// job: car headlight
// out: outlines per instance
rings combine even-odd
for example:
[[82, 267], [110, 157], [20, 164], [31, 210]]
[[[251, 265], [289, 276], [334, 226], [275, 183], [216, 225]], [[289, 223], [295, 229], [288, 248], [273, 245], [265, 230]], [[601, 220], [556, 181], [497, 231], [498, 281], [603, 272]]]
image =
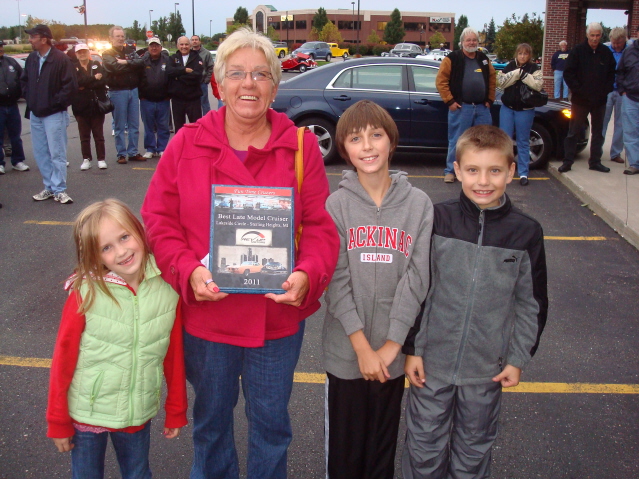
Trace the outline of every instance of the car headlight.
[[569, 109], [564, 109], [560, 112], [567, 118], [570, 119], [571, 117], [571, 110]]

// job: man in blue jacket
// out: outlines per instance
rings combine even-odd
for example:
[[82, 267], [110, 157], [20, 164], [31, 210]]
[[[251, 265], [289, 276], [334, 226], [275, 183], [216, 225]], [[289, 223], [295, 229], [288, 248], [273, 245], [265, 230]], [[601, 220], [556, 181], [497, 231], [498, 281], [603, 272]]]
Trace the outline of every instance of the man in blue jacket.
[[60, 203], [67, 204], [74, 202], [67, 193], [67, 128], [69, 124], [69, 116], [67, 110], [73, 96], [78, 88], [75, 69], [69, 57], [59, 50], [52, 47], [52, 33], [47, 25], [37, 25], [33, 28], [25, 31], [29, 36], [29, 41], [34, 51], [27, 58], [21, 80], [22, 91], [27, 103], [27, 114], [30, 119], [33, 150], [35, 158], [43, 179], [44, 189], [32, 198], [38, 202], [53, 198]]
[[[623, 139], [622, 110], [622, 98], [618, 90], [617, 82], [615, 82], [613, 91], [608, 94], [604, 119], [603, 122], [603, 130], [602, 134], [605, 139], [609, 122], [614, 113], [614, 119], [613, 123], [614, 131], [610, 149], [610, 159], [614, 162], [623, 164], [624, 160], [620, 156], [624, 148]], [[627, 40], [626, 29], [619, 27], [612, 29], [609, 35], [611, 44], [607, 47], [611, 50], [617, 66], [621, 58], [626, 47]]]
[[618, 90], [622, 98], [622, 113], [624, 145], [626, 150], [627, 158], [629, 166], [623, 173], [627, 175], [634, 175], [639, 174], [639, 27], [637, 30], [638, 35], [633, 44], [625, 49], [618, 66], [617, 78]]

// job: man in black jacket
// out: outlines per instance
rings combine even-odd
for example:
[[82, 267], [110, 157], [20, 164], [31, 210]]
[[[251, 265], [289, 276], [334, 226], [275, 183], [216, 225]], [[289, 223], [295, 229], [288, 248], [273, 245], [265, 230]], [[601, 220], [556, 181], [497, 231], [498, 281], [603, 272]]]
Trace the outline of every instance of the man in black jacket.
[[603, 133], [603, 122], [608, 94], [613, 90], [615, 76], [616, 62], [609, 48], [601, 44], [602, 28], [599, 23], [594, 22], [589, 24], [586, 31], [587, 37], [586, 41], [574, 47], [567, 59], [564, 74], [564, 79], [571, 92], [571, 117], [569, 129], [564, 145], [565, 155], [563, 163], [557, 170], [562, 173], [569, 171], [575, 159], [578, 134], [584, 127], [589, 113], [591, 117], [591, 143], [589, 163], [589, 169], [601, 172], [610, 172], [609, 168], [602, 165], [601, 160], [604, 140]]
[[34, 51], [27, 57], [21, 80], [22, 93], [27, 103], [27, 114], [30, 118], [33, 152], [44, 183], [44, 189], [32, 198], [38, 202], [52, 198], [61, 203], [66, 204], [74, 202], [67, 193], [67, 128], [69, 124], [69, 116], [67, 110], [78, 87], [75, 70], [69, 57], [57, 49], [52, 47], [52, 33], [47, 25], [37, 25], [33, 28], [25, 31], [29, 36], [29, 40]]
[[[144, 62], [136, 53], [133, 47], [125, 47], [125, 37], [124, 30], [119, 26], [112, 26], [109, 32], [112, 48], [103, 52], [103, 66], [107, 74], [107, 84], [109, 88], [109, 95], [115, 106], [113, 113], [115, 144], [117, 152], [117, 162], [121, 164], [127, 163], [127, 159], [133, 161], [147, 161], [138, 151], [139, 127], [139, 104], [138, 89], [141, 71], [144, 66]], [[128, 127], [128, 146], [125, 140], [125, 127]]]
[[163, 51], [159, 38], [153, 37], [148, 42], [148, 50], [142, 58], [144, 63], [139, 90], [141, 117], [144, 125], [144, 145], [146, 152], [144, 157], [149, 159], [155, 156], [161, 156], [169, 141], [170, 98], [168, 90], [169, 74], [171, 70], [171, 63], [168, 53]]
[[5, 164], [3, 139], [7, 130], [11, 145], [11, 161], [14, 170], [23, 171], [28, 171], [29, 167], [24, 163], [25, 159], [21, 137], [21, 121], [20, 114], [17, 103], [21, 95], [20, 77], [23, 70], [16, 60], [10, 57], [4, 55], [4, 43], [0, 39], [0, 174], [5, 174]]
[[178, 51], [170, 57], [172, 67], [172, 71], [169, 76], [169, 91], [172, 101], [173, 118], [176, 132], [185, 124], [188, 115], [189, 122], [194, 122], [202, 117], [201, 97], [202, 93], [201, 85], [204, 69], [203, 62], [198, 52], [191, 49], [190, 39], [181, 36], [178, 40]]

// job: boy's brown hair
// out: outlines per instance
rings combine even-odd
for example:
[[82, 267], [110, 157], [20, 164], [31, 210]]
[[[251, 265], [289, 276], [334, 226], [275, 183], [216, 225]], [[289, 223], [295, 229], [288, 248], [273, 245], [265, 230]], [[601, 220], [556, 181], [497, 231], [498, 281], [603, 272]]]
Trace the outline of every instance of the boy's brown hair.
[[390, 165], [391, 158], [398, 144], [399, 138], [399, 133], [396, 125], [389, 113], [384, 108], [369, 100], [361, 100], [349, 107], [342, 115], [337, 124], [336, 131], [336, 144], [339, 154], [348, 164], [352, 166], [349, 156], [345, 148], [345, 141], [350, 134], [363, 130], [370, 126], [373, 128], [380, 128], [384, 129], [390, 140], [391, 147], [388, 160]]
[[511, 138], [501, 129], [492, 125], [477, 125], [466, 130], [459, 138], [456, 145], [456, 162], [461, 166], [461, 160], [464, 154], [470, 150], [478, 151], [487, 150], [494, 150], [505, 157], [509, 166], [514, 163], [513, 143]]

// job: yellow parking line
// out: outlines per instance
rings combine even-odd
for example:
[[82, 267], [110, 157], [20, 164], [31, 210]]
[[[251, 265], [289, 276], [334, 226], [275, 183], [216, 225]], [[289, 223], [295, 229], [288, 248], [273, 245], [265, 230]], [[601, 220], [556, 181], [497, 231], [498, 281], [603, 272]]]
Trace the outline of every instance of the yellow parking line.
[[[513, 388], [504, 389], [504, 392], [533, 393], [561, 393], [616, 394], [639, 394], [639, 384], [605, 384], [583, 383], [553, 383], [531, 382], [523, 382]], [[51, 360], [43, 358], [31, 358], [8, 356], [0, 355], [0, 365], [39, 368], [51, 368]], [[315, 384], [325, 384], [326, 375], [322, 373], [308, 373], [298, 372], [294, 374], [294, 382], [298, 383]], [[406, 379], [406, 384], [408, 387], [408, 382]]]
[[544, 240], [552, 240], [575, 241], [604, 241], [610, 239], [602, 236], [576, 236], [572, 237], [564, 236], [544, 236]]
[[155, 171], [156, 168], [144, 167], [134, 167], [131, 169], [136, 170], [140, 170]]
[[48, 221], [27, 220], [23, 223], [25, 224], [29, 224], [48, 225], [72, 225], [75, 223], [71, 222], [50, 221]]

